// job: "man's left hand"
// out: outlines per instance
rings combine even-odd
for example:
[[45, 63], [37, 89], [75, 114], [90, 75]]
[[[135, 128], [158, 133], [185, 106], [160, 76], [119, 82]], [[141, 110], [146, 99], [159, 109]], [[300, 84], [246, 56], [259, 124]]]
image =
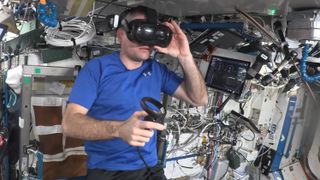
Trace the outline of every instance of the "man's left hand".
[[158, 46], [155, 47], [159, 52], [170, 55], [171, 56], [179, 59], [179, 61], [182, 60], [184, 60], [188, 58], [192, 58], [192, 55], [190, 51], [188, 40], [185, 34], [177, 24], [175, 21], [171, 20], [170, 22], [164, 22], [164, 25], [168, 26], [172, 31], [173, 33], [172, 39], [170, 43], [167, 47], [163, 48]]

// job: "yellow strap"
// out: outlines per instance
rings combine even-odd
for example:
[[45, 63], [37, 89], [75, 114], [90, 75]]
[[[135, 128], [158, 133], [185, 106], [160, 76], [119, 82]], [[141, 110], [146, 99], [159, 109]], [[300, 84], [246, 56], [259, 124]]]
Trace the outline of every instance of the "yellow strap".
[[80, 16], [86, 16], [87, 14], [92, 8], [94, 0], [88, 0], [86, 3], [85, 7], [83, 8], [81, 13]]
[[73, 16], [76, 15], [77, 12], [79, 8], [82, 1], [79, 0], [75, 0], [73, 4], [70, 12], [69, 15]]

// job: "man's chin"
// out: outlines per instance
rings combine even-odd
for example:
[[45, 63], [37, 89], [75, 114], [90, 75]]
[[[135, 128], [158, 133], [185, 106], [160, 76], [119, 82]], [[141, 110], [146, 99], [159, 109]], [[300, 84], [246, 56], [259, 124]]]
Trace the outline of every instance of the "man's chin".
[[141, 56], [135, 59], [135, 61], [139, 62], [144, 61], [148, 59], [149, 59], [150, 55], [149, 57], [149, 53], [148, 55]]
[[148, 59], [148, 58], [144, 59], [133, 59], [133, 61], [138, 62], [142, 62]]

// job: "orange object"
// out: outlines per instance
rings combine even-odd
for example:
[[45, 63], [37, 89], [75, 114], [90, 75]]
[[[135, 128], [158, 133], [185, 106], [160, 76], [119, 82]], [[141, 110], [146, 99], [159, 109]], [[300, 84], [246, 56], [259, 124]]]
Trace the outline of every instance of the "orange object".
[[3, 136], [1, 134], [0, 137], [0, 146], [3, 146], [5, 142], [5, 140]]
[[46, 0], [42, 0], [38, 1], [41, 2], [39, 3], [45, 5], [46, 4]]
[[210, 43], [209, 43], [206, 50], [202, 53], [202, 57], [201, 58], [206, 61], [209, 62], [211, 61], [211, 58], [213, 53], [215, 49], [215, 47]]

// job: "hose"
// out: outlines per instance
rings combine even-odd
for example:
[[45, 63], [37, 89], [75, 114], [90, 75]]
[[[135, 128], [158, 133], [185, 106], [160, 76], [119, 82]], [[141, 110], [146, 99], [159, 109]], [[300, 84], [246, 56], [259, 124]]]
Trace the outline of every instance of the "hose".
[[311, 47], [310, 46], [309, 44], [305, 44], [303, 50], [302, 57], [300, 61], [300, 69], [303, 80], [309, 82], [319, 81], [320, 79], [320, 73], [313, 75], [308, 75], [307, 72], [307, 60], [309, 51], [307, 50]]

